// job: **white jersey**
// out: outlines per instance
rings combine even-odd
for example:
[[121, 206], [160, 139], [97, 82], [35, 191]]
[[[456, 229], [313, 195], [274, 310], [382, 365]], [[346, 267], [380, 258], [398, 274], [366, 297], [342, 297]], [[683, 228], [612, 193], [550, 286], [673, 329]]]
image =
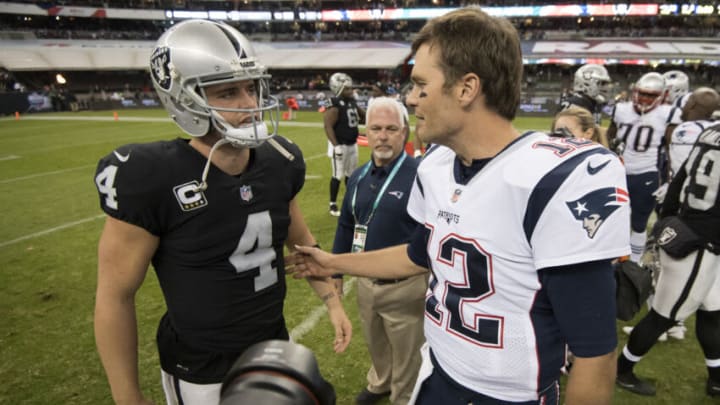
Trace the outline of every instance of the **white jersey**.
[[680, 168], [689, 155], [692, 148], [702, 131], [709, 126], [713, 124], [713, 121], [703, 120], [687, 121], [682, 123], [675, 128], [671, 136], [669, 147], [669, 153], [671, 168], [671, 172], [673, 176], [680, 170]]
[[559, 364], [551, 370], [545, 356], [563, 354], [565, 342], [548, 338], [550, 325], [538, 323], [533, 317], [535, 300], [542, 286], [537, 273], [538, 269], [619, 257], [629, 253], [629, 208], [624, 168], [616, 155], [599, 145], [582, 139], [550, 137], [542, 133], [536, 132], [523, 135], [506, 148], [464, 184], [458, 180], [459, 161], [454, 151], [437, 145], [421, 162], [408, 205], [410, 216], [430, 229], [427, 250], [432, 272], [426, 313], [425, 336], [438, 362], [448, 375], [467, 388], [506, 401], [537, 401], [541, 383], [547, 376], [559, 374]]
[[674, 106], [679, 108], [680, 109], [684, 108], [684, 107], [692, 93], [693, 92], [689, 92], [679, 97], [674, 100], [673, 104]]
[[678, 109], [666, 104], [659, 105], [650, 111], [642, 115], [637, 113], [632, 102], [624, 102], [616, 105], [612, 120], [615, 124], [617, 129], [617, 137], [624, 142], [625, 147], [622, 155], [628, 175], [657, 171], [660, 153], [660, 149], [664, 144], [664, 134], [669, 123], [678, 121]]

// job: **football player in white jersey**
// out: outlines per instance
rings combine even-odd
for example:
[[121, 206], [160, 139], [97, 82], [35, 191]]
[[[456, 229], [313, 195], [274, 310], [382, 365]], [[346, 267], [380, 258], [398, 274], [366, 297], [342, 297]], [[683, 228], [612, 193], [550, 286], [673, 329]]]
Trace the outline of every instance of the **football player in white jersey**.
[[689, 77], [684, 72], [677, 70], [671, 70], [662, 74], [665, 79], [668, 92], [665, 99], [665, 103], [681, 108], [683, 108], [687, 101], [690, 95], [689, 84]]
[[610, 404], [613, 392], [616, 337], [615, 322], [615, 286], [611, 260], [629, 253], [629, 207], [624, 168], [616, 155], [594, 142], [570, 137], [553, 137], [537, 132], [520, 133], [511, 125], [518, 109], [523, 65], [518, 33], [506, 19], [489, 16], [478, 8], [468, 6], [428, 21], [411, 46], [416, 60], [411, 76], [414, 86], [406, 100], [417, 116], [417, 134], [434, 145], [422, 159], [408, 204], [408, 213], [425, 227], [420, 227], [409, 244], [368, 252], [333, 255], [312, 247], [299, 247], [300, 254], [290, 257], [297, 277], [341, 273], [378, 278], [400, 278], [431, 270], [425, 310], [425, 333], [428, 343], [422, 352], [423, 362], [411, 404], [557, 404], [559, 400], [559, 378], [567, 344], [576, 357], [564, 394], [567, 404]]
[[[190, 138], [121, 146], [98, 162], [95, 180], [101, 207], [107, 215], [98, 250], [98, 280], [94, 322], [96, 342], [114, 400], [118, 404], [151, 404], [141, 391], [138, 376], [138, 345], [135, 296], [152, 264], [164, 296], [166, 311], [159, 323], [156, 339], [167, 405], [202, 405], [219, 403], [222, 382], [234, 362], [249, 347], [261, 341], [289, 338], [282, 310], [286, 294], [283, 249], [298, 244], [315, 243], [295, 197], [304, 184], [305, 164], [299, 147], [277, 134], [278, 100], [269, 95], [267, 68], [260, 64], [249, 41], [231, 26], [206, 20], [188, 20], [172, 26], [158, 40], [150, 59], [151, 79], [159, 97], [171, 117]], [[335, 349], [342, 352], [350, 341], [351, 327], [331, 280], [315, 279], [309, 283], [325, 302], [335, 329]], [[271, 132], [263, 120], [273, 123]]]
[[667, 136], [669, 123], [680, 123], [680, 110], [663, 103], [666, 95], [666, 85], [663, 76], [658, 73], [652, 72], [642, 76], [634, 85], [632, 101], [618, 103], [613, 110], [612, 120], [607, 132], [608, 140], [612, 143], [616, 138], [624, 144], [622, 156], [626, 167], [628, 188], [631, 198], [631, 213], [632, 221], [631, 245], [632, 251], [631, 260], [639, 262], [645, 250], [647, 222], [656, 204], [654, 193], [660, 185], [660, 166]]

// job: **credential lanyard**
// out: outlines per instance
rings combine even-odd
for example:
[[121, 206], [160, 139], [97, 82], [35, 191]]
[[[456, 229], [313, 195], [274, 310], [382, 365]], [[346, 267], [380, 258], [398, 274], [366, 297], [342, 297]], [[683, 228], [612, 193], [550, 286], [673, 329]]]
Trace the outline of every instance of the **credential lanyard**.
[[395, 176], [405, 159], [407, 154], [403, 152], [402, 155], [386, 179], [374, 202], [370, 213], [365, 223], [361, 224], [356, 215], [356, 202], [357, 190], [361, 180], [364, 178], [372, 165], [372, 160], [366, 164], [358, 179], [358, 181], [352, 196], [352, 212], [355, 223], [368, 226], [385, 191], [389, 184]]

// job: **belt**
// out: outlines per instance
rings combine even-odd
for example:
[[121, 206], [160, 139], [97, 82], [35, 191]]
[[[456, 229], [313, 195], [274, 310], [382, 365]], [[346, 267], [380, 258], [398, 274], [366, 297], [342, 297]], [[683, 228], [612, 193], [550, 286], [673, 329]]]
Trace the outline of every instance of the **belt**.
[[376, 285], [380, 285], [395, 284], [404, 281], [408, 279], [408, 277], [404, 277], [406, 278], [390, 279], [374, 279], [373, 278], [372, 283]]

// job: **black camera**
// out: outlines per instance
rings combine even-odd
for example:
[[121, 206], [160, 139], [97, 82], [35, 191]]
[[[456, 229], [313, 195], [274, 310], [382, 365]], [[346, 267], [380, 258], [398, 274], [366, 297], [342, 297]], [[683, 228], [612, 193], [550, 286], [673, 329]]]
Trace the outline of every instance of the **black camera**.
[[260, 404], [267, 405], [336, 405], [336, 395], [333, 387], [320, 374], [317, 362], [312, 352], [303, 345], [281, 340], [270, 340], [255, 344], [246, 350], [234, 364], [226, 376], [222, 384], [220, 405]]

